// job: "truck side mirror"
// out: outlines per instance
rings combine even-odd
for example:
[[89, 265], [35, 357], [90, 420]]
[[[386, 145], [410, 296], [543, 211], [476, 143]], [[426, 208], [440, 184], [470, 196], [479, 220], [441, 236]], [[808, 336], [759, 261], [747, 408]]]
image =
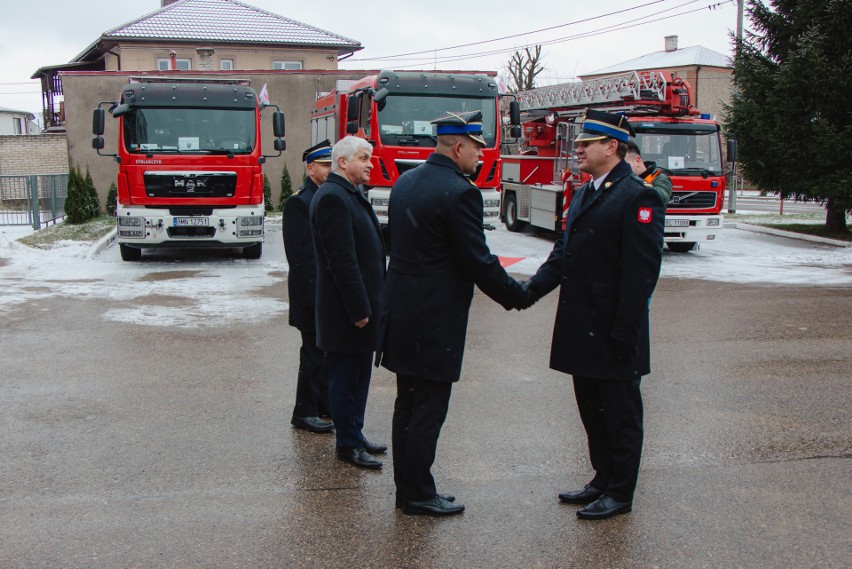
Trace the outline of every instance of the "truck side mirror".
[[[105, 126], [105, 114], [103, 108], [97, 108], [93, 110], [92, 125], [92, 133], [99, 136], [104, 134]], [[104, 148], [102, 144], [100, 148]]]
[[389, 90], [383, 87], [373, 95], [373, 100], [377, 103], [383, 102], [385, 98], [389, 95]]
[[286, 150], [286, 141], [280, 138], [276, 138], [274, 142], [274, 149], [277, 151], [282, 152]]
[[283, 112], [277, 111], [273, 113], [273, 129], [274, 135], [277, 139], [285, 136], [285, 117]]
[[[520, 114], [520, 105], [518, 101], [511, 101], [509, 104], [510, 124], [515, 125], [521, 125]], [[516, 138], [520, 137], [518, 135]]]
[[358, 118], [358, 114], [360, 99], [360, 95], [358, 96], [352, 95], [347, 100], [347, 121], [356, 121]]
[[101, 136], [97, 136], [92, 139], [92, 148], [98, 150], [102, 150], [104, 147], [104, 138]]
[[350, 135], [353, 135], [358, 133], [358, 124], [354, 120], [346, 123], [346, 133]]
[[727, 139], [727, 162], [737, 162], [737, 141], [733, 139]]
[[520, 126], [516, 125], [511, 127], [510, 132], [510, 137], [517, 139], [521, 138], [522, 132], [522, 130]]

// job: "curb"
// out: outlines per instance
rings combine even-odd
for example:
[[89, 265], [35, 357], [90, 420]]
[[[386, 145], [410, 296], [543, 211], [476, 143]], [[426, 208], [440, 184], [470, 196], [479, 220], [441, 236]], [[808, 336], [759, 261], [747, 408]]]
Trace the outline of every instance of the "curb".
[[810, 235], [762, 226], [743, 223], [725, 223], [726, 228], [742, 229], [741, 230], [778, 236], [841, 247], [852, 247], [852, 242]]
[[88, 258], [92, 258], [99, 254], [113, 244], [117, 239], [117, 229], [113, 228], [112, 230], [94, 244], [88, 255]]

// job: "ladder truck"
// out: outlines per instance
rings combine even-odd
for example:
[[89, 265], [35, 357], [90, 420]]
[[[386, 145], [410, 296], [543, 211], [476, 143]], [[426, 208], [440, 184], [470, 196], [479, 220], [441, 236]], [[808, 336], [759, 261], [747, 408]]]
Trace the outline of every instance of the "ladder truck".
[[[586, 108], [626, 114], [634, 130], [643, 160], [654, 162], [668, 174], [673, 183], [673, 195], [666, 207], [665, 240], [670, 250], [677, 252], [691, 251], [699, 242], [715, 240], [721, 231], [725, 178], [719, 124], [708, 115], [701, 115], [693, 105], [692, 89], [688, 82], [665, 71], [633, 71], [612, 76], [533, 89], [517, 94], [523, 125], [523, 137], [518, 152], [502, 156], [501, 219], [510, 231], [519, 231], [528, 225], [554, 231], [563, 230], [565, 215], [575, 190], [588, 180], [588, 175], [579, 171], [574, 154], [574, 140], [580, 132], [582, 116]], [[733, 160], [736, 152], [735, 141], [729, 140], [727, 148], [728, 159]]]

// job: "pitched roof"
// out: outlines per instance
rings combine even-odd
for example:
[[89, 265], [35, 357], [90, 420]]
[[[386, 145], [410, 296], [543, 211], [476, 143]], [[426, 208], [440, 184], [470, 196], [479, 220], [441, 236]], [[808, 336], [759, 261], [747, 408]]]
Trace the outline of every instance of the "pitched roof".
[[732, 67], [732, 62], [729, 56], [701, 46], [692, 46], [671, 51], [657, 51], [608, 67], [584, 74], [584, 77], [624, 72], [624, 71], [654, 69], [690, 66], [696, 65], [727, 68]]
[[0, 107], [0, 113], [7, 113], [12, 114], [27, 115], [29, 118], [31, 120], [35, 118], [33, 114], [29, 111], [20, 110], [3, 107]]
[[100, 38], [76, 57], [73, 61], [80, 61], [90, 54], [98, 43], [105, 41], [139, 40], [146, 41], [167, 40], [185, 42], [220, 43], [275, 44], [290, 46], [319, 47], [335, 47], [342, 54], [362, 49], [360, 42], [235, 0], [178, 0], [170, 5], [103, 33]]

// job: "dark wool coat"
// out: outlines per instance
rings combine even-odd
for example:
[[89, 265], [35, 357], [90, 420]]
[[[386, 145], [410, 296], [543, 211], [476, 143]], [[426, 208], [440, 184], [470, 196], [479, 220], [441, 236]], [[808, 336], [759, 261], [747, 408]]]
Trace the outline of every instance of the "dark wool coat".
[[389, 210], [389, 239], [391, 254], [383, 298], [383, 342], [382, 365], [393, 372], [429, 380], [450, 382], [459, 380], [461, 369], [469, 311], [475, 284], [490, 297], [509, 309], [521, 301], [525, 294], [519, 284], [507, 275], [497, 259], [488, 249], [483, 230], [483, 204], [480, 190], [467, 179], [449, 157], [434, 153], [425, 163], [402, 175], [392, 189]]
[[318, 187], [311, 179], [307, 178], [297, 194], [292, 196], [286, 200], [283, 213], [283, 239], [288, 266], [289, 324], [306, 333], [315, 334], [316, 264], [309, 217], [310, 205]]
[[[356, 187], [341, 175], [332, 172], [316, 192], [310, 207], [310, 216], [317, 268], [316, 318], [317, 346], [324, 351], [355, 354], [372, 352], [376, 349], [378, 315], [380, 311], [380, 300], [385, 273], [385, 253], [378, 220], [369, 202]], [[367, 317], [370, 322], [363, 328], [358, 328], [353, 324]]]
[[[542, 295], [560, 286], [550, 359], [550, 368], [577, 376], [618, 380], [636, 379], [650, 372], [649, 300], [659, 277], [663, 246], [664, 208], [656, 191], [633, 174], [629, 165], [622, 160], [607, 176], [601, 188], [585, 204], [586, 193], [594, 190], [591, 182], [577, 191], [568, 212], [565, 233], [557, 242], [548, 259], [531, 280], [536, 291]], [[621, 363], [616, 360], [609, 338], [639, 346], [639, 355], [630, 362]]]

